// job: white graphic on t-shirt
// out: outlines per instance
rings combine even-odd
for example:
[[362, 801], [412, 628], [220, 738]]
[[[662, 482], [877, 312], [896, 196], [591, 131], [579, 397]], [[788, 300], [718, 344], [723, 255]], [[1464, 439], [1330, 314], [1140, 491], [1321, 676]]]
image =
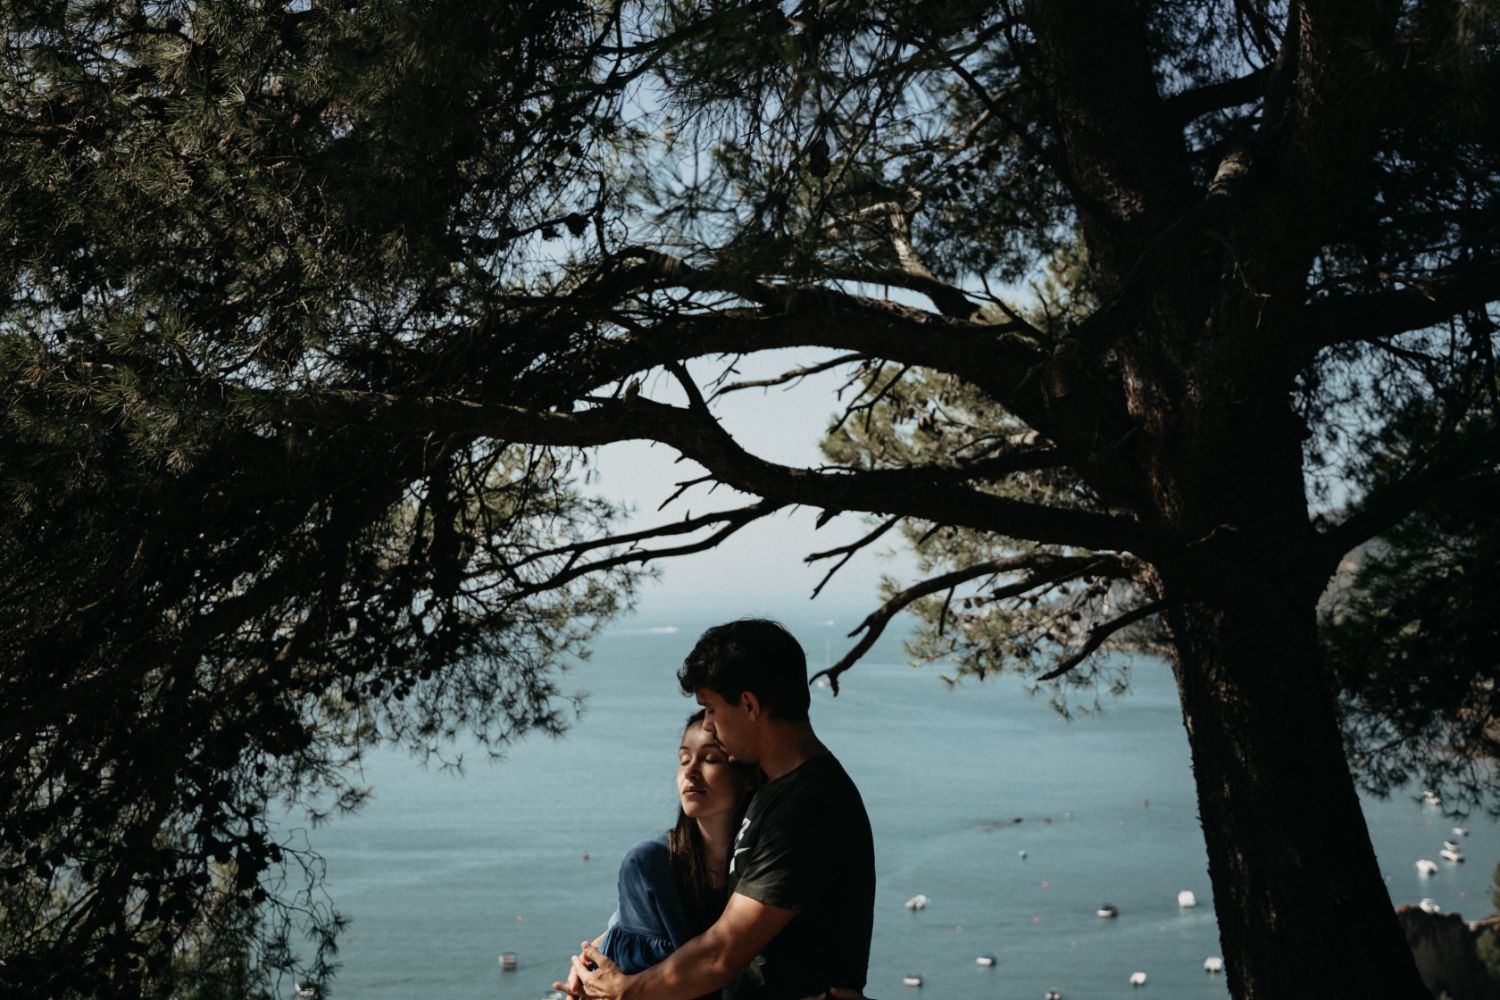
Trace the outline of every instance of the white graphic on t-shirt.
[[[735, 872], [735, 865], [738, 854], [750, 849], [746, 847], [738, 847], [733, 852], [727, 872], [732, 876]], [[751, 820], [747, 817], [742, 819], [742, 823], [740, 829], [736, 835], [735, 842], [738, 843], [743, 839], [750, 825]]]

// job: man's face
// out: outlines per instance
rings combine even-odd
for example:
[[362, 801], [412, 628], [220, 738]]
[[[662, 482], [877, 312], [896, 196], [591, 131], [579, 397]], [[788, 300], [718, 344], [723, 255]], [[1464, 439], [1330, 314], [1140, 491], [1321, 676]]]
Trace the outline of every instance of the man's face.
[[738, 760], [756, 764], [753, 754], [753, 742], [749, 737], [749, 720], [743, 703], [732, 703], [723, 698], [719, 693], [708, 688], [700, 688], [695, 693], [695, 699], [705, 712], [703, 727], [705, 731], [713, 735], [730, 755]]

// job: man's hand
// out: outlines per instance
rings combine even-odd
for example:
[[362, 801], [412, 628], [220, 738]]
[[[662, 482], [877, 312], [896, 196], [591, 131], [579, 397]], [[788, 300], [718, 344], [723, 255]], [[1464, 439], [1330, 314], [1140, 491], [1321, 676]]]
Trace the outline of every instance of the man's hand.
[[556, 982], [552, 984], [553, 989], [561, 991], [574, 998], [583, 997], [583, 988], [576, 969], [570, 967], [566, 982]]
[[568, 981], [577, 980], [581, 986], [582, 994], [574, 994], [597, 1000], [619, 1000], [628, 984], [629, 979], [614, 962], [607, 957], [591, 942], [582, 942], [580, 954], [572, 957], [572, 970]]
[[[554, 982], [552, 985], [554, 990], [559, 990], [573, 997], [583, 997], [582, 985], [576, 971], [570, 967], [569, 973], [566, 982]], [[601, 946], [608, 932], [604, 932], [595, 938], [592, 945], [597, 948]]]

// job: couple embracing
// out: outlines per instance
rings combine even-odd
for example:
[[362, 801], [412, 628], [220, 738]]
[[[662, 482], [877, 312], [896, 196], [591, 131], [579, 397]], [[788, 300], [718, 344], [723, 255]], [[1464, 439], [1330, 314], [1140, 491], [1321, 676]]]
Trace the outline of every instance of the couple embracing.
[[875, 893], [873, 844], [869, 821], [857, 788], [811, 728], [805, 654], [794, 638], [775, 622], [747, 619], [713, 627], [702, 635], [677, 675], [684, 694], [694, 695], [702, 710], [690, 718], [682, 738], [677, 775], [680, 809], [675, 829], [634, 846], [621, 866], [619, 908], [607, 930], [573, 957], [568, 980], [553, 985], [573, 996], [619, 1000], [686, 1000], [722, 994], [724, 1000], [792, 1000], [859, 997], [866, 980]]

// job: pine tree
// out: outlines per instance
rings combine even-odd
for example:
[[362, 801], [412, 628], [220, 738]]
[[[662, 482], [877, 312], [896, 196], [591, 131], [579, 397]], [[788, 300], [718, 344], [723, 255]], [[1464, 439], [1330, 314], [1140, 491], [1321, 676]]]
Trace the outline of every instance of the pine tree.
[[[1112, 640], [1155, 643], [1171, 657], [1190, 742], [1229, 983], [1236, 997], [1421, 995], [1370, 846], [1344, 752], [1332, 668], [1319, 643], [1317, 603], [1344, 555], [1444, 498], [1481, 493], [1494, 470], [1494, 305], [1500, 298], [1496, 163], [1497, 21], [1492, 3], [1204, 0], [1156, 3], [885, 2], [411, 5], [28, 3], [4, 8], [4, 334], [7, 593], [14, 664], [4, 675], [5, 869], [26, 893], [50, 888], [37, 871], [94, 873], [76, 913], [11, 946], [5, 974], [61, 991], [76, 973], [126, 981], [142, 956], [136, 902], [152, 897], [178, 936], [203, 906], [142, 885], [193, 885], [214, 855], [248, 873], [257, 852], [218, 804], [260, 800], [223, 791], [221, 773], [265, 763], [274, 788], [338, 786], [338, 758], [372, 730], [429, 738], [471, 723], [493, 733], [551, 718], [547, 665], [584, 636], [555, 625], [607, 612], [640, 563], [706, 548], [789, 504], [875, 519], [860, 546], [904, 530], [932, 576], [889, 588], [866, 633], [911, 607], [932, 621], [919, 655], [951, 649], [970, 672], [1018, 668], [1062, 684], [1115, 678], [1097, 654]], [[829, 468], [792, 470], [744, 451], [712, 415], [733, 377], [699, 385], [683, 362], [789, 347], [814, 348], [864, 390], [829, 441]], [[562, 481], [590, 447], [630, 438], [664, 443], [753, 500], [620, 536]], [[1366, 444], [1418, 412], [1430, 425], [1377, 479], [1359, 477]], [[92, 791], [99, 773], [130, 775], [114, 800]], [[679, 386], [685, 405], [651, 398], [660, 371]], [[39, 980], [77, 949], [100, 957]]]

